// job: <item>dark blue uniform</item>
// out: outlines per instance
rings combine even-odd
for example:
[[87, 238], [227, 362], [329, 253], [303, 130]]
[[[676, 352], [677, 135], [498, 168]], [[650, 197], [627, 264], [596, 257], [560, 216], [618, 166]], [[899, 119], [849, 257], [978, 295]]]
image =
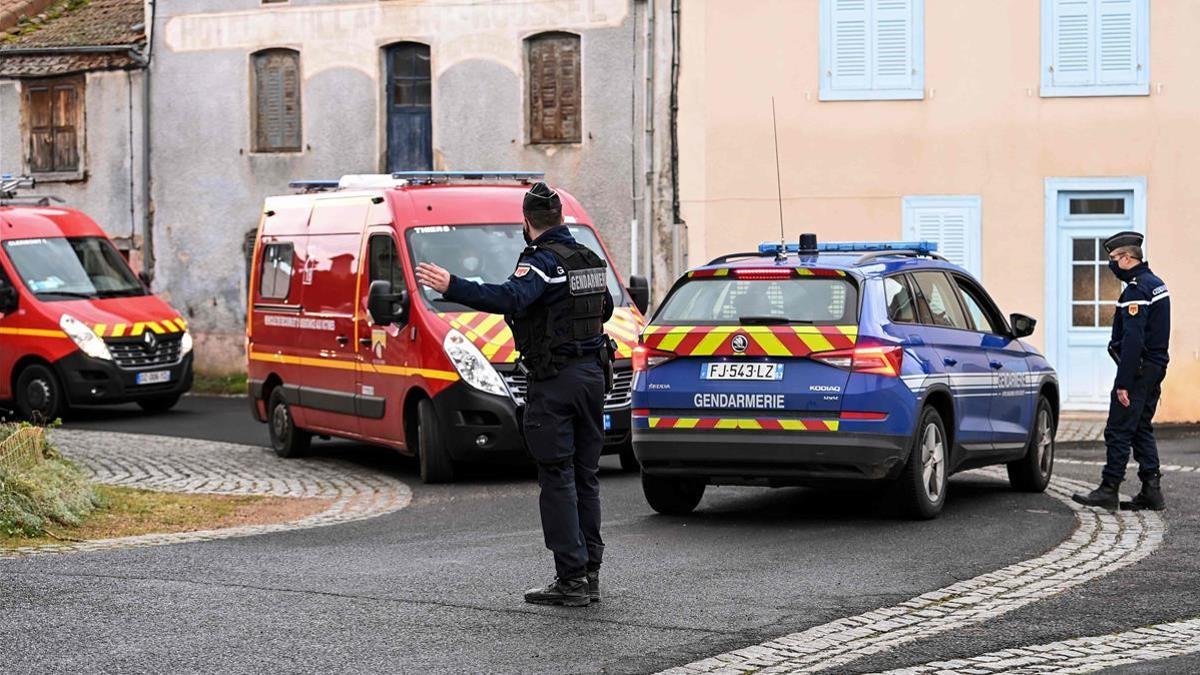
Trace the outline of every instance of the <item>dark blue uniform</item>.
[[[544, 379], [530, 378], [523, 421], [526, 443], [537, 464], [541, 492], [539, 504], [546, 546], [553, 552], [559, 579], [576, 579], [600, 567], [604, 546], [600, 534], [601, 512], [597, 472], [603, 444], [603, 410], [605, 391], [605, 374], [600, 352], [607, 348], [607, 337], [602, 333], [592, 338], [562, 345], [557, 352], [563, 356], [557, 375]], [[512, 275], [504, 284], [479, 284], [452, 276], [445, 298], [482, 311], [504, 314], [510, 325], [538, 303], [550, 304], [564, 301], [569, 293], [566, 274], [556, 254], [540, 246], [551, 242], [576, 243], [567, 227], [561, 226], [548, 229], [524, 250]], [[605, 290], [604, 321], [611, 317], [613, 305], [612, 296]]]
[[[1143, 261], [1122, 275], [1127, 282], [1116, 307], [1109, 350], [1118, 366], [1105, 434], [1107, 462], [1103, 472], [1104, 478], [1116, 483], [1123, 480], [1131, 449], [1139, 467], [1139, 476], [1143, 479], [1158, 475], [1159, 461], [1152, 423], [1161, 392], [1160, 386], [1167, 369], [1170, 326], [1170, 297], [1166, 286]], [[1121, 405], [1116, 396], [1116, 389], [1128, 390], [1130, 402], [1128, 407]]]

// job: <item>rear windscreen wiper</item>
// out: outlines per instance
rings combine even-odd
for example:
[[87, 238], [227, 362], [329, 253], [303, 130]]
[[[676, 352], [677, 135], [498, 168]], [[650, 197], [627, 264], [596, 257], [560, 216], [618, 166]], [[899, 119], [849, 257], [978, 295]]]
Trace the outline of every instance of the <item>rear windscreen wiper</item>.
[[738, 322], [742, 325], [782, 325], [794, 322], [784, 317], [768, 316], [740, 316]]

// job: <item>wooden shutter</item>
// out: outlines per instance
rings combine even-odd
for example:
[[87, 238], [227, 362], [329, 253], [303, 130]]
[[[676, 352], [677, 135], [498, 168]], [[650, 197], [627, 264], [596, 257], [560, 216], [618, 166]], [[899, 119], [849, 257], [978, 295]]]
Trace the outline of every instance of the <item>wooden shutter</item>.
[[831, 65], [830, 70], [831, 86], [835, 89], [869, 89], [871, 85], [869, 54], [870, 14], [868, 4], [871, 0], [832, 0], [831, 29]]
[[980, 203], [978, 197], [964, 196], [943, 197], [904, 197], [904, 239], [932, 241], [938, 243], [938, 254], [978, 276], [980, 272]]
[[581, 63], [580, 37], [572, 34], [554, 33], [534, 36], [528, 39], [529, 105], [530, 139], [532, 143], [578, 142], [582, 140], [580, 77]]
[[274, 152], [297, 151], [301, 150], [301, 107], [299, 53], [293, 50], [275, 49], [256, 53], [254, 57], [255, 129], [255, 150], [261, 152]]
[[1133, 0], [1100, 0], [1097, 9], [1098, 39], [1098, 64], [1097, 81], [1101, 84], [1122, 84], [1137, 83], [1139, 76], [1138, 40], [1140, 31], [1138, 23], [1138, 14]]
[[1084, 85], [1094, 82], [1094, 0], [1052, 0], [1053, 4], [1052, 31], [1053, 74], [1052, 79], [1055, 85]]
[[[821, 91], [831, 99], [920, 98], [923, 94], [923, 77], [920, 72], [923, 65], [922, 44], [923, 0], [822, 0], [822, 59], [825, 70]], [[884, 92], [876, 97], [870, 92]]]
[[872, 87], [878, 89], [910, 88], [913, 84], [913, 9], [911, 0], [876, 0], [872, 20]]
[[28, 151], [30, 172], [37, 173], [77, 172], [80, 167], [78, 128], [80, 122], [82, 82], [79, 78], [68, 80], [31, 82], [26, 85], [26, 118], [28, 126]]

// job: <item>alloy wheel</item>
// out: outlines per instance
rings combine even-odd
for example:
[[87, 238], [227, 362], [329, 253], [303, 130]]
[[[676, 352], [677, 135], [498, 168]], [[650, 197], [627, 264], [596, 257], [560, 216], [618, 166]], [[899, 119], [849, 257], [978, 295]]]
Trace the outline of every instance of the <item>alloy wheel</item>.
[[944, 486], [945, 456], [944, 444], [941, 439], [941, 435], [936, 425], [930, 424], [925, 429], [921, 443], [923, 482], [925, 489], [926, 495], [930, 502], [936, 502], [940, 500]]

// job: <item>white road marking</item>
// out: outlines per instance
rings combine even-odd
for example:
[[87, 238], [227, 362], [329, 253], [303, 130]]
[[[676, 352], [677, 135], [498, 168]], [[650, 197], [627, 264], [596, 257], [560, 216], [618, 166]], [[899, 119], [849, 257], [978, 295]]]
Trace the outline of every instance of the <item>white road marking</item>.
[[[1034, 602], [1042, 600], [1135, 563], [1152, 553], [1161, 544], [1165, 524], [1156, 512], [1110, 512], [1078, 506], [1070, 498], [1071, 492], [1092, 487], [1080, 481], [1056, 477], [1046, 491], [1075, 510], [1078, 526], [1070, 537], [1043, 555], [930, 592], [896, 605], [841, 619], [769, 641], [664, 671], [670, 675], [693, 675], [699, 673], [770, 673], [815, 672], [840, 666], [933, 635], [984, 622]], [[982, 473], [999, 478], [1003, 477], [1003, 472], [992, 468]]]

